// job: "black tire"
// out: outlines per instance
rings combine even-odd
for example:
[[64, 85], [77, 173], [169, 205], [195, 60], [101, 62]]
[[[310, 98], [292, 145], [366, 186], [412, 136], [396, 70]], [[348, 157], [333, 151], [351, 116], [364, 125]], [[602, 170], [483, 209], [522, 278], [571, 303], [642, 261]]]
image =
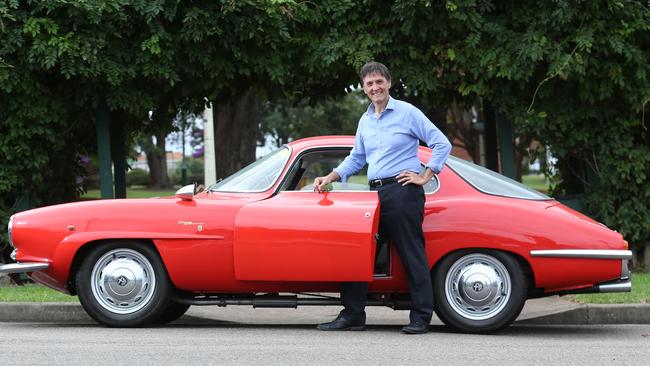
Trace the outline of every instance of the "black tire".
[[110, 327], [136, 327], [148, 325], [156, 321], [166, 310], [170, 302], [171, 290], [170, 281], [164, 265], [157, 252], [150, 246], [140, 242], [128, 241], [115, 241], [102, 244], [92, 249], [83, 261], [76, 275], [76, 288], [81, 303], [86, 312], [98, 322]]
[[155, 323], [159, 325], [163, 325], [174, 321], [184, 315], [191, 305], [178, 303], [171, 301], [167, 307], [155, 322]]
[[506, 253], [492, 250], [469, 249], [454, 252], [443, 258], [436, 267], [433, 276], [433, 281], [436, 314], [445, 324], [463, 332], [478, 333], [491, 333], [511, 324], [519, 314], [527, 298], [528, 280], [520, 263], [512, 256]]

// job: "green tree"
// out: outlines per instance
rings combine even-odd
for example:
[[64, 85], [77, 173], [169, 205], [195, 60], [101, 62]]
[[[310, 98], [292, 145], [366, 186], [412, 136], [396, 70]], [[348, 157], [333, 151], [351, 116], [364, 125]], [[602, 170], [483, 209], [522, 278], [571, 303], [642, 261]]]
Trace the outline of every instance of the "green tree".
[[[416, 103], [436, 122], [452, 103], [463, 107], [479, 101], [495, 106], [513, 122], [519, 134], [543, 142], [559, 159], [563, 181], [556, 192], [585, 192], [588, 213], [624, 234], [632, 242], [650, 241], [650, 154], [646, 117], [650, 98], [649, 67], [650, 10], [646, 1], [556, 1], [551, 2], [470, 0], [431, 1], [427, 0], [297, 2], [289, 0], [156, 1], [92, 0], [69, 2], [50, 0], [24, 3], [10, 0], [0, 3], [0, 193], [2, 217], [13, 211], [24, 191], [34, 204], [58, 202], [74, 194], [79, 154], [94, 151], [94, 131], [90, 127], [98, 102], [106, 100], [112, 113], [123, 116], [129, 132], [172, 122], [163, 116], [177, 110], [202, 111], [205, 96], [212, 101], [216, 111], [218, 156], [230, 157], [218, 163], [221, 177], [254, 158], [254, 144], [259, 136], [259, 114], [266, 101], [293, 100], [322, 101], [331, 96], [342, 96], [347, 87], [358, 84], [357, 69], [373, 58], [385, 62], [393, 71], [394, 95]], [[61, 182], [54, 188], [46, 183]]]
[[[303, 32], [305, 41], [316, 39], [307, 53], [310, 66], [328, 76], [320, 78], [330, 81], [331, 74], [347, 75], [342, 69], [358, 69], [366, 60], [375, 59], [386, 62], [393, 72], [395, 95], [412, 100], [430, 111], [454, 102], [467, 103], [478, 98], [495, 106], [511, 120], [520, 134], [550, 146], [555, 156], [559, 158], [562, 176], [567, 183], [573, 175], [579, 184], [561, 184], [556, 192], [585, 192], [587, 213], [624, 234], [629, 240], [644, 243], [650, 241], [650, 151], [646, 118], [650, 96], [650, 63], [650, 14], [648, 2], [635, 1], [605, 2], [556, 0], [552, 2], [459, 0], [442, 2], [419, 0], [405, 0], [390, 2], [372, 2], [338, 1], [310, 8], [313, 19]], [[344, 87], [350, 78], [334, 87]]]
[[362, 92], [358, 90], [346, 94], [342, 97], [336, 98], [330, 98], [318, 101], [303, 99], [295, 103], [286, 100], [274, 103], [270, 102], [265, 103], [262, 114], [261, 125], [261, 144], [265, 144], [267, 136], [271, 138], [278, 147], [295, 139], [318, 135], [327, 135], [354, 134], [356, 130], [358, 121], [362, 113], [366, 110], [368, 103]]
[[[125, 121], [128, 136], [134, 136], [141, 131], [167, 131], [178, 110], [201, 111], [204, 96], [214, 101], [220, 114], [230, 104], [241, 105], [233, 118], [226, 113], [218, 118], [222, 126], [227, 126], [229, 120], [242, 121], [247, 104], [237, 104], [238, 100], [264, 94], [273, 85], [280, 84], [294, 52], [287, 41], [286, 23], [292, 18], [292, 1], [267, 0], [215, 1], [192, 2], [176, 1], [113, 0], [103, 1], [85, 0], [70, 2], [53, 0], [22, 2], [9, 0], [0, 3], [0, 154], [0, 221], [4, 227], [9, 215], [16, 210], [22, 196], [28, 198], [32, 206], [69, 201], [77, 196], [80, 154], [94, 153], [96, 148], [93, 123], [98, 105], [105, 101], [108, 105], [112, 119]], [[256, 133], [245, 137], [251, 142], [237, 159], [253, 161]], [[249, 122], [240, 126], [230, 123], [235, 130], [248, 131], [257, 127]], [[223, 139], [229, 136], [227, 131], [218, 136]]]

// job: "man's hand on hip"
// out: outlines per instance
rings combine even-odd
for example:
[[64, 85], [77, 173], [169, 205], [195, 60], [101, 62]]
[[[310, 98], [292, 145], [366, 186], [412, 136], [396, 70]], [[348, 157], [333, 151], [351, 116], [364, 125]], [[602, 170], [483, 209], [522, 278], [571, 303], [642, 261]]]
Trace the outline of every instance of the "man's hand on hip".
[[422, 186], [426, 184], [433, 178], [434, 174], [430, 168], [426, 168], [420, 175], [414, 172], [408, 171], [403, 172], [399, 174], [396, 178], [398, 182], [404, 186], [408, 184], [414, 184]]

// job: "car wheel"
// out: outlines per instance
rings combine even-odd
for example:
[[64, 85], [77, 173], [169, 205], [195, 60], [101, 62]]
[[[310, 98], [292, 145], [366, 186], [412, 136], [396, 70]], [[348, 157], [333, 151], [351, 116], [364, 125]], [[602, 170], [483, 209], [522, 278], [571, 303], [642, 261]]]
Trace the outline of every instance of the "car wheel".
[[509, 254], [497, 251], [465, 250], [453, 253], [442, 259], [435, 271], [433, 280], [436, 314], [446, 324], [461, 331], [477, 333], [487, 333], [496, 331], [512, 323], [520, 313], [526, 299], [528, 283], [526, 276], [519, 262]]
[[170, 302], [167, 307], [159, 317], [159, 318], [155, 320], [155, 323], [161, 325], [166, 324], [172, 322], [176, 320], [186, 313], [190, 306], [189, 304], [183, 304], [174, 302]]
[[114, 242], [101, 245], [93, 249], [83, 261], [76, 275], [76, 283], [78, 295], [82, 306], [91, 317], [103, 324], [114, 327], [135, 327], [150, 324], [160, 317], [164, 312], [170, 302], [171, 288], [166, 270], [157, 252], [148, 245], [138, 242]]

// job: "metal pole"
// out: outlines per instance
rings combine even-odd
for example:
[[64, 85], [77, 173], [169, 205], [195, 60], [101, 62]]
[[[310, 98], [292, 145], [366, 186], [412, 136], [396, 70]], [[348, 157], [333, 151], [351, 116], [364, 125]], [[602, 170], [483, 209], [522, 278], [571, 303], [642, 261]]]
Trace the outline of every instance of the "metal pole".
[[214, 126], [213, 111], [211, 102], [207, 102], [204, 111], [204, 144], [205, 148], [204, 153], [204, 164], [205, 180], [204, 184], [206, 187], [216, 182], [216, 164], [215, 155], [214, 132]]
[[183, 118], [181, 128], [182, 126], [182, 149], [181, 172], [181, 185], [184, 186], [187, 184], [187, 176], [186, 155], [185, 157], [186, 151], [185, 147], [186, 133], [186, 121], [183, 114], [181, 114], [181, 118]]

